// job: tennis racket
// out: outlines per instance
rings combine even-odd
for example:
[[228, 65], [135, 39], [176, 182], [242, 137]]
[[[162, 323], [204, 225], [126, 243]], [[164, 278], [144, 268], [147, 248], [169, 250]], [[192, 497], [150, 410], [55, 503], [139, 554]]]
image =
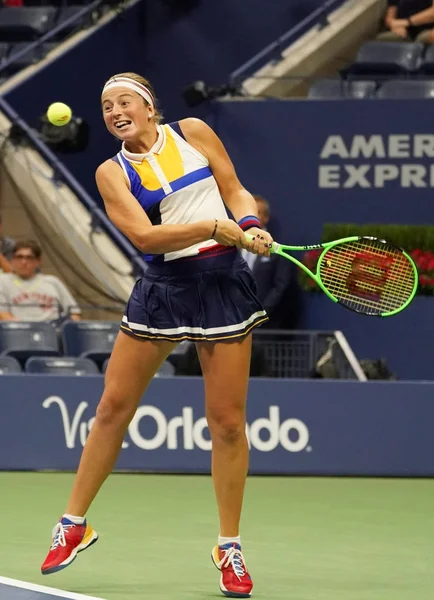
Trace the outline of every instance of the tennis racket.
[[[293, 262], [315, 281], [325, 294], [333, 301], [353, 311], [370, 316], [388, 317], [399, 313], [408, 306], [416, 294], [418, 283], [418, 272], [415, 264], [409, 255], [402, 249], [384, 240], [367, 236], [353, 236], [326, 243], [306, 246], [289, 246], [274, 242], [270, 251]], [[317, 263], [316, 273], [312, 272], [301, 262], [288, 253], [292, 251], [322, 250]], [[246, 234], [249, 239], [253, 241], [253, 236]]]

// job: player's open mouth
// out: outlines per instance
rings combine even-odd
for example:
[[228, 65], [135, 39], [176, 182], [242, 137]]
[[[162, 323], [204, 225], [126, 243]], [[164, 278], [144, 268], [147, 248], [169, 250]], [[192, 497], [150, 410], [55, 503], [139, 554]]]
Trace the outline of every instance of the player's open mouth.
[[122, 129], [132, 123], [130, 122], [132, 121], [125, 120], [124, 121], [120, 121], [115, 124], [115, 126], [118, 130], [121, 129]]

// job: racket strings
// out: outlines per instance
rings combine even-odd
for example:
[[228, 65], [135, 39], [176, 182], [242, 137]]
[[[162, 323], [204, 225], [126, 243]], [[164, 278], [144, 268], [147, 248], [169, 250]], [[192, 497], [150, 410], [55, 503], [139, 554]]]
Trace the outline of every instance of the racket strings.
[[399, 249], [377, 240], [358, 240], [337, 245], [328, 250], [323, 256], [319, 268], [319, 275], [326, 288], [341, 302], [354, 310], [376, 314], [391, 312], [400, 308], [410, 299], [413, 293], [415, 282], [415, 275], [412, 264], [406, 256]]

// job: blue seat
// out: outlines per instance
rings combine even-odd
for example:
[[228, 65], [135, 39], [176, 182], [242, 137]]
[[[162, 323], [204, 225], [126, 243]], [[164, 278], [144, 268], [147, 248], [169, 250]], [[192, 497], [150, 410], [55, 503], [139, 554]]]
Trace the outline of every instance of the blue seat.
[[171, 363], [174, 366], [175, 370], [179, 367], [179, 365], [185, 362], [188, 355], [191, 349], [194, 345], [194, 342], [188, 340], [184, 340], [178, 344], [168, 357], [167, 356], [167, 361]]
[[0, 38], [4, 41], [30, 41], [45, 34], [53, 27], [57, 13], [57, 8], [48, 6], [40, 7], [27, 7], [15, 7], [3, 8], [0, 12]]
[[423, 58], [419, 69], [419, 73], [423, 74], [430, 75], [434, 74], [434, 46], [430, 45], [427, 49]]
[[374, 81], [355, 80], [357, 81], [349, 81], [341, 79], [325, 79], [317, 79], [311, 86], [308, 93], [308, 99], [357, 99], [374, 98], [377, 85]]
[[73, 357], [66, 357], [32, 357], [27, 360], [25, 364], [25, 371], [28, 373], [40, 373], [58, 375], [73, 375], [78, 376], [100, 374], [100, 372], [96, 364], [91, 360], [87, 358]]
[[434, 98], [434, 80], [412, 79], [408, 79], [404, 80], [390, 80], [381, 85], [381, 86], [377, 93], [377, 98], [384, 99], [404, 99], [411, 98], [415, 99], [420, 98]]
[[10, 74], [18, 72], [20, 70], [38, 62], [43, 59], [46, 55], [56, 44], [42, 44], [35, 48], [30, 49], [32, 45], [28, 42], [20, 42], [11, 44], [8, 60], [14, 59], [14, 55], [18, 55], [27, 47], [29, 47], [29, 51], [15, 59], [14, 62], [5, 70]]
[[8, 43], [0, 42], [0, 61], [3, 61], [7, 56], [9, 52], [9, 45]]
[[67, 356], [77, 356], [91, 358], [101, 367], [104, 362], [111, 354], [113, 345], [119, 330], [119, 322], [97, 321], [69, 321], [62, 326], [61, 333], [64, 351]]
[[15, 358], [8, 356], [0, 356], [0, 375], [6, 374], [14, 374], [21, 373], [22, 369], [20, 364]]
[[[84, 28], [92, 25], [93, 19], [92, 13], [88, 13], [83, 17], [73, 20], [72, 24], [68, 25], [57, 34], [57, 38], [63, 38]], [[69, 5], [71, 6], [63, 6], [60, 10], [56, 25], [58, 25], [72, 19], [82, 11], [83, 11], [83, 6]]]
[[171, 377], [175, 376], [175, 368], [173, 364], [167, 360], [166, 360], [155, 374], [155, 377], [162, 378], [167, 377]]
[[[155, 377], [171, 377], [175, 375], [175, 368], [173, 364], [167, 360], [161, 365], [161, 366], [157, 372], [156, 371]], [[103, 364], [102, 367], [102, 372], [105, 374], [110, 359], [106, 359]]]
[[363, 44], [360, 48], [353, 62], [348, 68], [343, 70], [342, 74], [348, 76], [364, 76], [368, 75], [372, 79], [390, 76], [407, 75], [414, 73], [421, 67], [424, 50], [423, 44], [402, 42], [403, 43], [376, 41], [370, 41]]
[[59, 345], [56, 330], [51, 324], [42, 322], [20, 322], [9, 321], [5, 322], [0, 322], [0, 355], [5, 356], [13, 356], [21, 361], [35, 355], [55, 356], [59, 355]]

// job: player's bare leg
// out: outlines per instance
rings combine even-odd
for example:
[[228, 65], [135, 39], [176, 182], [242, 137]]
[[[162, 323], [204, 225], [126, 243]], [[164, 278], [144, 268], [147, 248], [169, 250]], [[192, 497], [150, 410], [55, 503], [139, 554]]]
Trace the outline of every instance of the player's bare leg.
[[246, 412], [246, 401], [250, 366], [251, 346], [251, 335], [241, 341], [229, 343], [197, 343], [205, 383], [206, 415], [212, 439], [212, 474], [220, 521], [219, 544], [213, 549], [213, 560], [222, 572], [220, 588], [225, 595], [235, 597], [250, 597], [252, 583], [242, 556], [239, 534], [239, 527], [249, 459], [249, 452], [245, 429]]
[[78, 470], [70, 497], [64, 516], [53, 531], [53, 541], [48, 555], [41, 568], [43, 574], [53, 573], [66, 567], [75, 559], [78, 553], [93, 544], [98, 538], [96, 533], [84, 519], [89, 507], [105, 480], [114, 468], [127, 428], [134, 415], [141, 398], [152, 377], [177, 344], [169, 342], [140, 341], [120, 331], [114, 346], [105, 377], [105, 388], [96, 413], [96, 418], [84, 448]]

